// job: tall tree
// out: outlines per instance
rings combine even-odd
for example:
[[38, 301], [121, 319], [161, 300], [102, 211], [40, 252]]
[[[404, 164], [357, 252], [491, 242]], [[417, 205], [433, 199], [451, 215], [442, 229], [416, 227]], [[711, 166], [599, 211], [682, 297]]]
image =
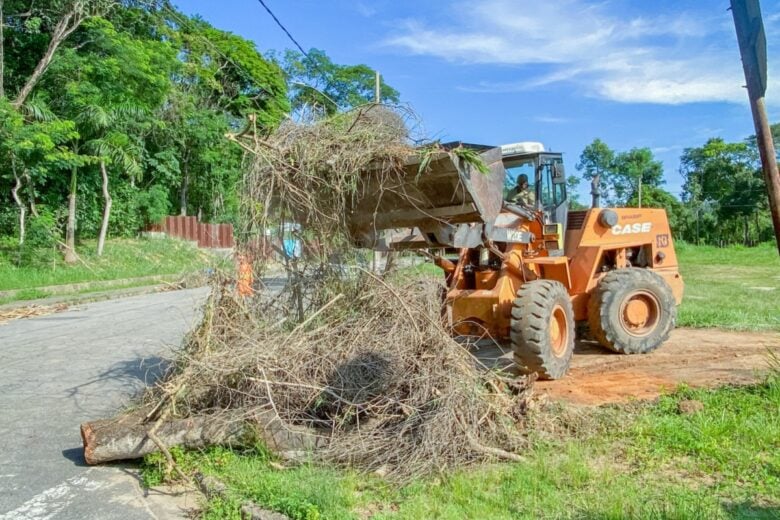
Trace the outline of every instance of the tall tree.
[[[337, 65], [322, 50], [311, 49], [304, 55], [298, 51], [287, 50], [281, 57], [273, 53], [269, 55], [282, 66], [287, 78], [293, 111], [297, 111], [307, 106], [319, 109], [330, 115], [339, 111], [375, 101], [375, 91], [376, 71], [365, 65]], [[398, 103], [400, 98], [399, 92], [382, 81], [380, 88], [381, 101], [387, 103]]]
[[[758, 164], [758, 158], [756, 153], [747, 142], [729, 143], [720, 138], [711, 138], [703, 146], [685, 149], [681, 157], [680, 171], [685, 179], [683, 190], [683, 200], [689, 204], [696, 213], [700, 237], [710, 240], [739, 239], [748, 242], [750, 221], [767, 211], [765, 191], [765, 187]], [[701, 212], [712, 214], [707, 226], [701, 226]], [[761, 237], [761, 230], [757, 228], [757, 234]]]
[[610, 176], [612, 191], [619, 204], [627, 205], [629, 200], [635, 195], [639, 204], [639, 198], [638, 194], [641, 189], [659, 187], [663, 182], [663, 166], [661, 162], [655, 159], [650, 149], [646, 148], [634, 148], [626, 152], [619, 153], [615, 156]]
[[605, 143], [597, 137], [593, 142], [586, 146], [580, 156], [576, 169], [581, 172], [586, 180], [592, 181], [598, 177], [600, 196], [604, 202], [611, 205], [613, 198], [611, 195], [611, 176], [615, 158], [615, 152]]
[[[100, 168], [103, 184], [107, 184], [106, 155], [92, 155], [87, 144], [105, 137], [116, 123], [115, 113], [131, 107], [137, 112], [158, 106], [162, 103], [170, 87], [169, 78], [175, 63], [175, 51], [169, 43], [139, 40], [119, 30], [108, 20], [95, 17], [88, 21], [75, 39], [75, 46], [64, 49], [60, 58], [52, 67], [51, 73], [44, 84], [49, 92], [55, 89], [54, 83], [59, 82], [65, 87], [62, 95], [51, 100], [54, 110], [77, 122], [79, 138], [74, 140], [71, 150], [84, 157], [83, 165], [96, 165]], [[75, 247], [78, 183], [80, 164], [76, 163], [71, 166], [68, 193], [68, 214], [65, 245], [65, 262], [76, 262]], [[105, 203], [110, 212], [110, 198], [103, 189]], [[104, 208], [104, 217], [101, 228], [106, 228], [108, 215]], [[104, 142], [100, 149], [106, 150], [109, 142]]]

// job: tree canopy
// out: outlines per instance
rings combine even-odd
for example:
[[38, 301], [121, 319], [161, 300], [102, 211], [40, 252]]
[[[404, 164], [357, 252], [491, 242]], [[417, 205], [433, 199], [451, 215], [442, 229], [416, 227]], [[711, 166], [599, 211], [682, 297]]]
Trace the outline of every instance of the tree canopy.
[[[337, 103], [326, 111], [341, 110], [373, 100], [374, 71], [365, 65], [335, 65], [323, 51], [312, 50], [307, 57], [288, 51], [281, 60], [264, 56], [255, 43], [178, 11], [167, 0], [0, 0], [0, 236], [12, 236], [23, 245], [26, 232], [43, 225], [53, 244], [64, 240], [66, 253], [78, 237], [105, 236], [108, 227], [112, 235], [131, 235], [172, 211], [214, 222], [233, 221], [238, 209], [237, 187], [243, 158], [239, 148], [225, 139], [225, 134], [242, 128], [250, 114], [261, 132], [274, 130], [291, 112], [305, 103], [316, 104], [329, 97]], [[384, 84], [381, 92], [386, 101], [398, 102], [398, 92]]]

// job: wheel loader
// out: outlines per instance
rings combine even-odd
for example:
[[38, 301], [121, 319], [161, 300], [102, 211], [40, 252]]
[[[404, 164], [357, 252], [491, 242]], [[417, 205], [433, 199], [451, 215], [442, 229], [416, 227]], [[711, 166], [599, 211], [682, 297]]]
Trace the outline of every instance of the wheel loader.
[[[575, 331], [588, 329], [590, 336], [608, 350], [624, 354], [648, 353], [661, 346], [673, 329], [684, 289], [665, 210], [645, 208], [599, 208], [570, 211], [562, 154], [549, 152], [539, 143], [520, 143], [499, 147], [452, 143], [431, 154], [412, 154], [404, 164], [404, 174], [396, 186], [379, 186], [380, 180], [367, 174], [348, 217], [351, 235], [358, 245], [382, 251], [418, 249], [426, 251], [443, 273], [446, 284], [446, 315], [456, 335], [491, 339], [511, 345], [518, 368], [525, 373], [536, 372], [541, 379], [563, 378], [570, 365], [575, 343]], [[512, 203], [505, 195], [516, 176], [525, 173], [535, 194], [531, 206]], [[476, 151], [489, 172], [483, 172], [455, 148]]]

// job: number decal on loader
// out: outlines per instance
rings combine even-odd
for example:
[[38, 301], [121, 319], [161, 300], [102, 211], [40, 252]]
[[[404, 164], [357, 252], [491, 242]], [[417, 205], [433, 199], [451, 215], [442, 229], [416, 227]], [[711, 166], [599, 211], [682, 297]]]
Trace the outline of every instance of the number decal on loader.
[[669, 246], [669, 234], [660, 234], [656, 236], [656, 242], [657, 248], [665, 248]]

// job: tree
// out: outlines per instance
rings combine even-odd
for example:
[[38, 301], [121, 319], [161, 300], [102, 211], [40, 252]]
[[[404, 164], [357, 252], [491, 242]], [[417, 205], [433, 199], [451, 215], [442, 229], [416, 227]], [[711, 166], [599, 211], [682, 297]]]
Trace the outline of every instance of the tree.
[[18, 209], [19, 237], [19, 244], [23, 245], [25, 241], [26, 217], [28, 206], [35, 217], [37, 212], [35, 201], [36, 186], [44, 183], [60, 169], [74, 159], [71, 153], [63, 145], [78, 135], [72, 122], [58, 120], [43, 103], [35, 99], [28, 101], [22, 108], [21, 113], [5, 100], [0, 97], [0, 163], [7, 167], [0, 170], [0, 178], [10, 178], [12, 183], [11, 196]]
[[660, 161], [655, 160], [650, 149], [646, 148], [633, 148], [626, 152], [617, 153], [607, 146], [604, 142], [597, 138], [583, 150], [576, 168], [583, 173], [585, 179], [592, 180], [599, 177], [599, 189], [602, 199], [610, 206], [625, 206], [632, 195], [639, 190], [639, 185], [658, 187], [663, 181], [663, 167]]
[[[683, 190], [683, 200], [696, 212], [698, 229], [697, 239], [703, 237], [707, 240], [734, 240], [738, 237], [747, 244], [749, 240], [750, 217], [757, 217], [767, 211], [765, 187], [758, 164], [757, 154], [748, 142], [729, 143], [720, 138], [711, 138], [703, 146], [685, 149], [681, 157], [680, 171], [685, 179]], [[712, 215], [706, 221], [709, 225], [701, 226], [701, 213]], [[757, 235], [762, 236], [760, 225], [757, 225]]]
[[585, 209], [586, 207], [579, 199], [579, 195], [578, 190], [582, 180], [578, 177], [573, 175], [568, 175], [566, 179], [567, 191], [567, 196], [570, 209], [577, 210]]
[[[276, 63], [261, 56], [254, 43], [178, 12], [165, 0], [0, 0], [0, 235], [19, 234], [19, 242], [25, 243], [25, 219], [46, 207], [47, 229], [56, 231], [55, 220], [67, 216], [64, 254], [73, 262], [76, 237], [97, 237], [100, 252], [109, 233], [133, 234], [180, 201], [181, 211], [215, 221], [231, 220], [237, 213], [239, 201], [235, 186], [241, 174], [242, 152], [224, 137], [244, 126], [250, 113], [261, 132], [270, 132], [291, 112], [284, 73]], [[62, 240], [52, 232], [52, 240]]]
[[[304, 55], [298, 51], [287, 50], [281, 58], [273, 53], [269, 54], [272, 59], [279, 63], [286, 75], [293, 111], [298, 111], [307, 106], [317, 108], [330, 115], [339, 111], [375, 101], [375, 91], [376, 71], [365, 65], [337, 65], [322, 50], [311, 49]], [[400, 98], [398, 91], [383, 82], [380, 87], [381, 101], [387, 103], [398, 103]]]
[[581, 172], [586, 180], [591, 181], [598, 177], [600, 195], [604, 202], [611, 206], [612, 200], [610, 187], [611, 181], [611, 176], [615, 158], [615, 152], [597, 137], [593, 142], [586, 146], [580, 156], [576, 169]]
[[622, 152], [616, 155], [612, 167], [612, 171], [609, 177], [612, 184], [612, 190], [618, 203], [622, 205], [630, 205], [629, 200], [636, 195], [636, 204], [640, 203], [638, 195], [640, 189], [657, 187], [663, 183], [663, 164], [654, 158], [650, 148], [634, 148], [626, 152]]
[[98, 16], [106, 12], [114, 6], [115, 2], [110, 0], [70, 0], [68, 1], [55, 1], [46, 3], [53, 12], [53, 17], [56, 21], [48, 34], [49, 40], [47, 48], [19, 91], [13, 103], [13, 107], [19, 108], [24, 104], [50, 65], [59, 48], [73, 32], [77, 30], [84, 21], [92, 16]]
[[43, 84], [49, 92], [56, 89], [56, 82], [64, 86], [64, 93], [51, 101], [55, 111], [76, 122], [79, 135], [72, 143], [72, 151], [83, 159], [80, 163], [74, 163], [70, 170], [70, 181], [68, 189], [68, 214], [65, 245], [65, 262], [70, 263], [76, 262], [75, 243], [77, 212], [78, 175], [82, 166], [97, 165], [101, 173], [104, 207], [98, 249], [101, 254], [106, 234], [112, 201], [108, 189], [107, 162], [135, 166], [141, 159], [131, 157], [130, 138], [117, 129], [119, 115], [124, 113], [133, 118], [162, 103], [170, 87], [169, 76], [174, 67], [175, 59], [174, 51], [168, 43], [138, 40], [119, 30], [107, 19], [93, 18], [84, 24], [83, 30], [75, 38], [77, 46], [64, 49], [59, 60], [52, 66], [50, 74]]

